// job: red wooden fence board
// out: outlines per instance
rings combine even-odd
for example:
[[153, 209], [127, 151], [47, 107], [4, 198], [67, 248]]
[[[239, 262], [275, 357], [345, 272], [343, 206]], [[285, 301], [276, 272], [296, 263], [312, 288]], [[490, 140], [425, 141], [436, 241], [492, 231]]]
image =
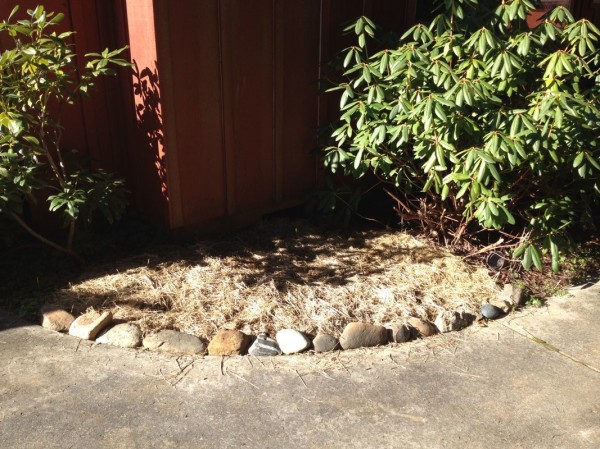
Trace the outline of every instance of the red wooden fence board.
[[185, 223], [197, 223], [227, 214], [226, 202], [225, 160], [222, 141], [221, 84], [219, 61], [219, 38], [217, 1], [198, 2], [194, 0], [168, 2], [169, 22], [178, 25], [170, 27], [170, 51], [173, 70], [172, 77], [173, 83], [172, 90], [177, 119], [175, 131], [178, 135], [179, 173], [181, 188], [183, 218]]

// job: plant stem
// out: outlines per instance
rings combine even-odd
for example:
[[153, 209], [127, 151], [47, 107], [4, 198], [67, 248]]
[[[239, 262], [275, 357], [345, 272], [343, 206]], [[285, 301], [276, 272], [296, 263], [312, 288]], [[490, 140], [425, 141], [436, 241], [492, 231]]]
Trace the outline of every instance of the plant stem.
[[49, 240], [35, 231], [28, 225], [23, 220], [19, 215], [11, 211], [9, 213], [10, 217], [16, 221], [19, 225], [35, 238], [41, 242], [59, 251], [67, 254], [71, 256], [77, 260], [81, 263], [84, 263], [84, 260], [80, 256], [73, 252], [70, 248], [66, 248], [56, 243]]

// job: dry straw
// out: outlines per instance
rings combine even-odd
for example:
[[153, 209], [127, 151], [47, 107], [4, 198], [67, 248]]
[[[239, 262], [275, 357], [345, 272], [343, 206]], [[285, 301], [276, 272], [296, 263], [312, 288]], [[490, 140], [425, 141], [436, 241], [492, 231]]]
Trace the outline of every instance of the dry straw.
[[51, 300], [80, 312], [92, 307], [97, 309], [110, 308], [118, 319], [136, 321], [145, 333], [165, 328], [172, 328], [208, 339], [221, 327], [239, 329], [248, 333], [273, 332], [283, 328], [292, 328], [310, 333], [321, 331], [338, 335], [349, 321], [359, 321], [384, 324], [400, 322], [412, 315], [432, 320], [441, 309], [475, 312], [479, 305], [497, 295], [493, 281], [484, 269], [475, 269], [443, 249], [396, 231], [355, 231], [346, 235], [322, 232], [303, 222], [275, 221], [238, 233], [227, 239], [205, 241], [182, 252], [170, 251], [130, 258], [86, 273], [83, 279], [56, 293]]

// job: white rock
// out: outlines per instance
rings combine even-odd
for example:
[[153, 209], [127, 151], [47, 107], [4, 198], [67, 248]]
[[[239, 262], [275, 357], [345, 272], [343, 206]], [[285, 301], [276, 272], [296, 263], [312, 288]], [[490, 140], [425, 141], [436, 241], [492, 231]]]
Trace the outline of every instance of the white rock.
[[281, 350], [285, 354], [292, 354], [304, 351], [310, 347], [310, 340], [302, 333], [292, 329], [284, 329], [277, 332], [276, 336], [276, 340]]

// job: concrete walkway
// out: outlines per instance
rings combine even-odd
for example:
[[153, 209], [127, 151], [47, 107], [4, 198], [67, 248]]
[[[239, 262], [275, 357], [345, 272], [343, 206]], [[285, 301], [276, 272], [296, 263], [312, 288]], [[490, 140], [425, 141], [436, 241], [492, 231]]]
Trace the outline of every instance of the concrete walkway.
[[600, 286], [573, 291], [574, 296], [550, 300], [547, 308], [525, 311], [489, 325], [413, 343], [379, 349], [342, 352], [325, 356], [308, 355], [270, 359], [244, 358], [178, 358], [93, 344], [16, 321], [8, 315], [0, 313], [0, 448], [145, 448], [600, 448]]

